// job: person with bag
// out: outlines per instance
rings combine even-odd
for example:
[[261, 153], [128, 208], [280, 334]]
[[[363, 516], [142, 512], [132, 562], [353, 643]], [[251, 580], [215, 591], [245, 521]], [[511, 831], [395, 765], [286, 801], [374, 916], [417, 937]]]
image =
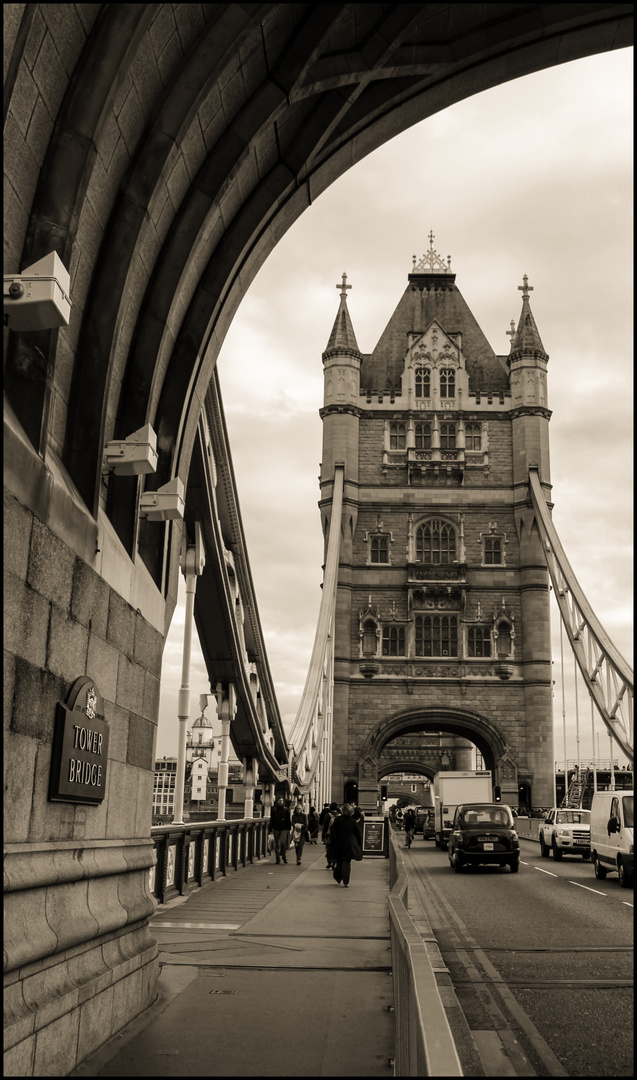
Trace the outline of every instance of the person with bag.
[[296, 866], [301, 865], [303, 850], [306, 840], [309, 840], [308, 821], [307, 815], [303, 811], [302, 804], [298, 803], [295, 808], [291, 819], [292, 835], [292, 841], [294, 845], [296, 853]]
[[322, 839], [325, 845], [326, 869], [333, 869], [334, 861], [331, 850], [331, 827], [334, 820], [340, 813], [337, 802], [331, 803], [323, 821], [322, 832]]
[[270, 817], [270, 832], [274, 838], [274, 851], [276, 858], [276, 865], [282, 861], [287, 864], [287, 850], [290, 832], [292, 827], [291, 822], [290, 811], [285, 805], [283, 797], [279, 797], [271, 810]]
[[317, 844], [317, 840], [320, 826], [319, 817], [316, 811], [315, 807], [311, 807], [308, 817], [308, 821], [309, 843], [313, 844]]
[[352, 805], [344, 804], [342, 808], [342, 813], [333, 820], [331, 828], [331, 851], [334, 862], [333, 877], [337, 884], [342, 883], [344, 887], [349, 887], [352, 860], [361, 861], [363, 857], [362, 850], [362, 832], [358, 822], [354, 819]]

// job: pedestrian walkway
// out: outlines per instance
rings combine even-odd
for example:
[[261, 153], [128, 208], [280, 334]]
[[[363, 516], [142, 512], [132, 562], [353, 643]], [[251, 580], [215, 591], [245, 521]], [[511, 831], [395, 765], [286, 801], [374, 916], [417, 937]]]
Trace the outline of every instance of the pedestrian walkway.
[[73, 1076], [391, 1076], [394, 1041], [393, 995], [388, 915], [389, 868], [386, 858], [367, 858], [353, 865], [350, 888], [338, 887], [325, 867], [324, 848], [306, 845], [302, 867], [295, 866], [293, 849], [288, 864], [276, 865], [273, 858], [256, 863], [158, 909], [150, 924], [159, 946], [161, 970], [156, 1003], [78, 1067]]

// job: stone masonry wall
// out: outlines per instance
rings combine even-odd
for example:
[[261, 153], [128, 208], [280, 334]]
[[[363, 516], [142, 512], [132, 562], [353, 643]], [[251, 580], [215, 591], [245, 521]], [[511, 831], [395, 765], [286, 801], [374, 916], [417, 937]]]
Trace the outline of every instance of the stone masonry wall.
[[[4, 514], [5, 587], [4, 714], [5, 770], [5, 1072], [9, 1075], [64, 1074], [151, 1002], [157, 973], [157, 951], [146, 923], [155, 906], [148, 888], [148, 873], [154, 857], [150, 837], [155, 730], [157, 721], [162, 648], [162, 636], [31, 511], [10, 493], [5, 491]], [[97, 807], [47, 801], [56, 702], [65, 700], [75, 679], [89, 673], [102, 695], [110, 734], [106, 797]]]

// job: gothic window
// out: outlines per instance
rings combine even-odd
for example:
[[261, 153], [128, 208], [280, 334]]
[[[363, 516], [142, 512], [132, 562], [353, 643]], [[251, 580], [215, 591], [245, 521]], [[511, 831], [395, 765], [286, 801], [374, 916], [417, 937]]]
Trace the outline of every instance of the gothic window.
[[482, 425], [479, 423], [467, 423], [465, 429], [465, 446], [468, 451], [480, 451], [482, 448]]
[[485, 626], [470, 626], [468, 633], [468, 655], [471, 657], [491, 657], [491, 640], [489, 628]]
[[405, 425], [403, 424], [392, 423], [390, 426], [390, 450], [397, 450], [404, 449], [406, 445]]
[[501, 565], [503, 560], [502, 557], [502, 541], [501, 537], [493, 536], [487, 536], [483, 538], [484, 548], [484, 565]]
[[415, 655], [426, 657], [434, 657], [457, 656], [457, 615], [416, 615], [415, 624]]
[[456, 425], [453, 423], [442, 423], [440, 426], [440, 443], [441, 449], [454, 449], [456, 446]]
[[370, 541], [370, 563], [389, 563], [389, 537], [385, 535], [373, 535]]
[[430, 398], [430, 387], [431, 381], [430, 370], [427, 368], [417, 368], [415, 374], [415, 394], [416, 398]]
[[383, 656], [401, 656], [405, 655], [405, 630], [404, 626], [387, 626], [383, 628], [382, 649]]
[[499, 658], [504, 658], [511, 655], [512, 649], [511, 626], [507, 621], [501, 620], [497, 626], [497, 654]]
[[431, 448], [431, 425], [428, 423], [417, 423], [415, 426], [415, 449], [422, 449], [422, 450]]
[[444, 368], [440, 370], [440, 398], [455, 398], [455, 370], [452, 368]]
[[362, 650], [364, 656], [375, 656], [377, 644], [376, 629], [376, 624], [370, 619], [365, 622], [363, 626], [363, 637]]
[[454, 527], [440, 519], [434, 519], [419, 526], [416, 532], [416, 561], [432, 564], [448, 564], [454, 561], [456, 557], [456, 535]]

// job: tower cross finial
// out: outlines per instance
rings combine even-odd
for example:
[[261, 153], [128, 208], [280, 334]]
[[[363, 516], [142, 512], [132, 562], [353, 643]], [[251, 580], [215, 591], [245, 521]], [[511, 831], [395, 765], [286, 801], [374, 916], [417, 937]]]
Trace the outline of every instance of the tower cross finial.
[[435, 235], [431, 229], [429, 235], [430, 245], [430, 249], [434, 250], [433, 249], [433, 241], [435, 237]]
[[347, 280], [347, 276], [344, 271], [342, 277], [342, 283], [335, 285], [336, 288], [341, 290], [340, 294], [341, 298], [346, 298], [347, 291], [353, 287], [346, 284]]
[[523, 286], [518, 286], [518, 290], [523, 292], [523, 298], [527, 298], [530, 291], [533, 291], [533, 287], [528, 286], [528, 277], [525, 273], [523, 276]]
[[510, 323], [510, 329], [506, 331], [506, 335], [510, 337], [512, 345], [516, 330], [513, 318]]

